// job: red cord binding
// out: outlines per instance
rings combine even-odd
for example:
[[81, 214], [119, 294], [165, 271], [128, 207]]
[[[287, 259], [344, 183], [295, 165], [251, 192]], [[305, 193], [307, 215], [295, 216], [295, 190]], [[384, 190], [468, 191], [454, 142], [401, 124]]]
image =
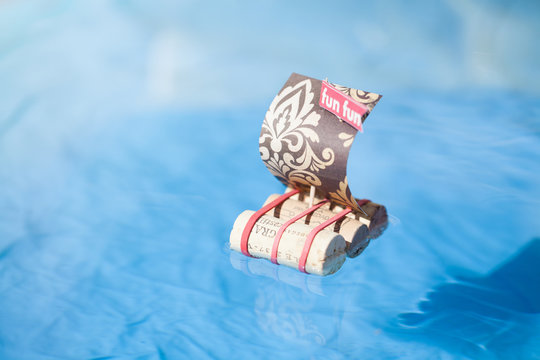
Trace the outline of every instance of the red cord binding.
[[271, 255], [271, 259], [272, 263], [277, 264], [278, 249], [281, 238], [286, 229], [293, 223], [313, 212], [328, 202], [329, 201], [325, 199], [310, 208], [309, 208], [292, 218], [285, 222], [279, 229], [274, 240]]
[[248, 242], [249, 236], [257, 220], [261, 217], [266, 213], [274, 208], [295, 194], [299, 193], [299, 190], [296, 189], [282, 195], [273, 201], [268, 204], [264, 206], [253, 214], [248, 221], [242, 233], [241, 242], [241, 250], [243, 254], [247, 256], [251, 256], [248, 249]]
[[352, 211], [350, 208], [346, 208], [346, 209], [340, 212], [340, 213], [314, 228], [309, 234], [306, 240], [299, 262], [298, 268], [301, 272], [308, 273], [305, 271], [305, 267], [310, 250], [311, 246], [315, 236], [322, 230], [333, 223], [339, 220], [345, 216]]
[[369, 199], [363, 199], [361, 200], [356, 200], [357, 203], [360, 207], [372, 201], [368, 200]]

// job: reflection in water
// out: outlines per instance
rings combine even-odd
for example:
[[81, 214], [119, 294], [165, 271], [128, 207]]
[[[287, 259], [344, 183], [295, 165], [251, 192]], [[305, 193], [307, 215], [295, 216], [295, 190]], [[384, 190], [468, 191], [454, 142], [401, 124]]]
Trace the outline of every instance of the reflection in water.
[[314, 314], [309, 310], [314, 310], [314, 303], [305, 300], [309, 300], [309, 296], [290, 296], [290, 292], [284, 291], [274, 291], [274, 287], [270, 285], [259, 290], [254, 309], [257, 316], [257, 321], [261, 329], [266, 333], [276, 335], [284, 341], [305, 344], [324, 345], [327, 339], [317, 325], [318, 314]]
[[418, 306], [421, 312], [400, 314], [400, 329], [407, 328], [405, 333], [429, 343], [434, 343], [448, 350], [476, 358], [494, 356], [507, 359], [527, 359], [540, 357], [540, 353], [533, 346], [533, 337], [539, 324], [540, 302], [540, 237], [529, 242], [520, 252], [485, 276], [478, 278], [459, 278], [457, 283], [446, 283], [438, 286], [426, 296], [428, 300], [420, 302]]
[[[339, 323], [332, 312], [317, 312], [316, 310], [321, 301], [326, 302], [330, 300], [324, 296], [322, 278], [318, 276], [310, 276], [284, 266], [277, 266], [265, 260], [249, 258], [238, 253], [230, 251], [230, 260], [233, 267], [251, 276], [263, 276], [277, 281], [263, 285], [257, 292], [257, 297], [254, 304], [254, 311], [259, 327], [264, 333], [281, 338], [284, 342], [319, 347], [327, 343], [327, 339], [338, 332]], [[324, 324], [323, 328], [319, 324]]]
[[322, 284], [321, 277], [317, 276], [308, 276], [293, 269], [283, 266], [277, 266], [268, 261], [254, 258], [250, 258], [233, 251], [230, 251], [230, 260], [231, 264], [234, 268], [243, 272], [248, 275], [261, 275], [295, 287], [307, 292], [319, 295], [324, 295]]

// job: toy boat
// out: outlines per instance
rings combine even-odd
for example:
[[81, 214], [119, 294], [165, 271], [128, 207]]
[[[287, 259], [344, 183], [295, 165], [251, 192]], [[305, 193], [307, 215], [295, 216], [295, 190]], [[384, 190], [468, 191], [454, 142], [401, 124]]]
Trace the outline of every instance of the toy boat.
[[240, 214], [234, 224], [230, 237], [230, 248], [252, 257], [264, 258], [278, 264], [292, 267], [304, 272], [323, 276], [337, 272], [346, 259], [358, 256], [367, 246], [372, 239], [381, 235], [388, 223], [386, 208], [369, 200], [355, 198], [350, 191], [346, 174], [349, 151], [357, 132], [363, 130], [362, 126], [366, 118], [380, 99], [381, 95], [354, 89], [293, 73], [270, 105], [263, 122], [259, 143], [260, 155], [268, 170], [288, 188], [283, 195], [274, 194], [269, 196], [261, 209], [254, 211], [247, 210]]

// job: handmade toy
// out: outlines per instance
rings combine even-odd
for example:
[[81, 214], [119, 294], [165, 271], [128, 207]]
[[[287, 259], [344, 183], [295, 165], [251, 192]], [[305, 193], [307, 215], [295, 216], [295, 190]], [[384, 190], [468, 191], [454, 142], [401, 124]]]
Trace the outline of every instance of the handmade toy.
[[273, 263], [293, 267], [303, 272], [320, 275], [327, 275], [336, 272], [348, 257], [356, 257], [365, 249], [371, 239], [379, 236], [387, 226], [388, 219], [385, 207], [365, 199], [360, 200], [353, 197], [349, 188], [346, 174], [348, 154], [357, 132], [362, 130], [363, 122], [380, 99], [381, 95], [353, 89], [293, 73], [272, 102], [263, 122], [259, 143], [260, 155], [266, 166], [287, 188], [283, 195], [270, 195], [259, 211], [243, 211], [236, 220], [230, 235], [230, 248], [247, 256], [269, 259]]

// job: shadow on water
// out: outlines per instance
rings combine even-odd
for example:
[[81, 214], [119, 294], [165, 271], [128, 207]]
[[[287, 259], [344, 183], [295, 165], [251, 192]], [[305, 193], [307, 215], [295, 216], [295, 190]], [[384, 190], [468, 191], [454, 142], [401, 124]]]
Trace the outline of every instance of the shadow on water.
[[438, 286], [426, 295], [427, 299], [418, 304], [419, 312], [399, 314], [399, 329], [400, 337], [412, 336], [411, 340], [421, 341], [441, 347], [452, 353], [457, 353], [474, 358], [487, 358], [522, 359], [540, 358], [540, 354], [533, 346], [533, 338], [538, 326], [540, 309], [540, 238], [535, 238], [523, 247], [518, 253], [483, 277], [473, 278], [457, 278], [455, 283], [445, 283]]

